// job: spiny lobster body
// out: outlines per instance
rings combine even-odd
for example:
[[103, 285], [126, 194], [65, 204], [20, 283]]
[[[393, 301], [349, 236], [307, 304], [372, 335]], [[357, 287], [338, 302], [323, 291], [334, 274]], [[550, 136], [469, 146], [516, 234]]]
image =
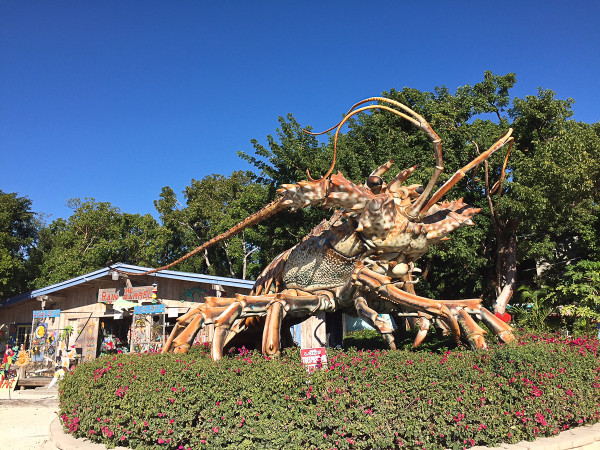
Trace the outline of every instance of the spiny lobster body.
[[[359, 316], [380, 332], [391, 348], [395, 348], [392, 325], [379, 317], [380, 313], [390, 313], [399, 318], [413, 318], [419, 325], [415, 346], [423, 341], [432, 322], [458, 340], [462, 336], [474, 347], [485, 348], [484, 330], [476, 323], [475, 319], [485, 322], [490, 330], [506, 343], [514, 339], [510, 327], [481, 305], [482, 299], [452, 300], [435, 300], [415, 295], [413, 285], [416, 260], [458, 227], [474, 224], [471, 219], [480, 210], [466, 205], [462, 199], [437, 203], [442, 196], [471, 169], [512, 140], [510, 130], [490, 148], [457, 172], [432, 195], [436, 183], [443, 169], [441, 140], [425, 120], [405, 105], [386, 98], [374, 97], [355, 104], [337, 126], [334, 142], [334, 161], [326, 175], [317, 180], [311, 179], [279, 188], [279, 198], [235, 227], [194, 250], [176, 262], [151, 272], [171, 267], [179, 262], [283, 209], [297, 209], [316, 205], [335, 209], [333, 216], [316, 227], [300, 243], [276, 257], [260, 274], [250, 295], [238, 295], [234, 298], [207, 297], [202, 304], [180, 317], [162, 351], [187, 352], [196, 334], [204, 325], [215, 324], [211, 355], [216, 361], [222, 357], [225, 345], [233, 339], [240, 340], [250, 335], [258, 323], [262, 328], [262, 352], [268, 355], [277, 355], [282, 345], [282, 336], [290, 335], [286, 325], [316, 314], [341, 310]], [[402, 171], [387, 185], [380, 177], [392, 167], [392, 160], [375, 169], [364, 185], [356, 185], [341, 174], [332, 174], [337, 147], [337, 139], [340, 128], [354, 114], [376, 108], [391, 112], [411, 122], [427, 134], [432, 142], [436, 159], [434, 173], [426, 187], [418, 185], [403, 186], [404, 181], [414, 172], [416, 166]], [[372, 100], [380, 103], [356, 108]]]

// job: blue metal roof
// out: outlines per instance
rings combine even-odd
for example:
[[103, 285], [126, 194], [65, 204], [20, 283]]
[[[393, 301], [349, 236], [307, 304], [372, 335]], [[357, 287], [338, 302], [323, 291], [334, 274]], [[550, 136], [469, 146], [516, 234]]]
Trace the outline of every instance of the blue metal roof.
[[[105, 268], [77, 277], [42, 288], [34, 290], [6, 299], [0, 301], [0, 307], [8, 306], [43, 295], [47, 295], [74, 286], [103, 277], [108, 276], [112, 268], [119, 269], [124, 271], [142, 273], [151, 270], [150, 268], [120, 263], [116, 263], [110, 267]], [[249, 289], [253, 289], [254, 281], [191, 273], [168, 270], [163, 270], [148, 276], [154, 276], [158, 278], [165, 278], [211, 284], [219, 284], [225, 286]]]

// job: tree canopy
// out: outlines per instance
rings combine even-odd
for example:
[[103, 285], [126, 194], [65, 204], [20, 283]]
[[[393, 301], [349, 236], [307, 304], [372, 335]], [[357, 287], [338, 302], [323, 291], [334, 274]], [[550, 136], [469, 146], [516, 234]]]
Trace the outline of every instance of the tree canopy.
[[[213, 237], [226, 231], [249, 215], [261, 208], [266, 203], [267, 195], [266, 187], [253, 181], [251, 172], [235, 171], [229, 177], [217, 174], [209, 175], [200, 180], [193, 179], [184, 192], [185, 204], [181, 204], [173, 190], [164, 186], [159, 200], [154, 203], [160, 215], [167, 244], [164, 262], [167, 263], [182, 256]], [[257, 228], [248, 229], [236, 236], [209, 249], [200, 257], [187, 260], [180, 265], [180, 269], [223, 276], [247, 278], [249, 274], [256, 276], [260, 268], [255, 254], [261, 245], [267, 245], [263, 229], [260, 224]]]
[[149, 214], [145, 215], [123, 213], [108, 202], [98, 202], [91, 198], [82, 199], [74, 198], [67, 203], [74, 213], [67, 219], [57, 219], [40, 230], [40, 237], [35, 256], [40, 274], [34, 281], [37, 287], [59, 282], [106, 266], [109, 261], [129, 263], [152, 267], [157, 264], [163, 241], [160, 237], [161, 230], [158, 224]]
[[15, 193], [6, 193], [0, 190], [0, 298], [6, 298], [24, 291], [28, 286], [36, 269], [30, 262], [30, 256], [37, 242], [39, 226], [39, 220], [35, 213], [31, 211], [32, 201], [28, 198], [19, 196]]

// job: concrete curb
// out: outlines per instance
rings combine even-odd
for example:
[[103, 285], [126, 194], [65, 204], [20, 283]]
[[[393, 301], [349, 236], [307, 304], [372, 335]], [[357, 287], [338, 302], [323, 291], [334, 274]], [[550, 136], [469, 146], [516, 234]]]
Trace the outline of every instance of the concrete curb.
[[[105, 445], [92, 442], [84, 438], [75, 438], [64, 431], [59, 417], [56, 417], [52, 422], [50, 426], [50, 440], [52, 444], [60, 450], [104, 450], [108, 448]], [[125, 447], [120, 447], [115, 447], [115, 450], [129, 450]]]
[[[509, 450], [600, 450], [600, 423], [589, 426], [584, 426], [565, 431], [554, 437], [544, 437], [532, 442], [524, 441], [514, 444], [504, 444], [497, 447], [491, 447], [479, 446], [471, 447], [471, 450], [492, 450], [496, 449]], [[53, 445], [60, 450], [104, 450], [108, 448], [103, 444], [94, 443], [84, 438], [75, 438], [64, 432], [59, 417], [56, 417], [50, 425], [50, 440]], [[114, 450], [128, 450], [128, 448], [119, 446]]]

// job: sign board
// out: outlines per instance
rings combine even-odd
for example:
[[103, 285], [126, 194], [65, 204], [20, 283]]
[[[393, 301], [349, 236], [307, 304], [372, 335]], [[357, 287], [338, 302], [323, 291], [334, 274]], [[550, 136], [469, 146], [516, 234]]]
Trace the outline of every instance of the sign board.
[[18, 373], [15, 378], [6, 379], [4, 373], [0, 374], [0, 392], [5, 391], [14, 391], [15, 388], [18, 382], [19, 377]]
[[76, 338], [73, 345], [76, 349], [80, 349], [79, 354], [81, 354], [82, 362], [94, 359], [96, 358], [99, 326], [99, 318], [79, 318], [77, 320], [76, 335], [75, 333]]
[[148, 305], [138, 306], [134, 307], [134, 314], [164, 314], [165, 312], [165, 305], [163, 304], [157, 304], [155, 305]]
[[310, 372], [314, 371], [317, 368], [327, 368], [327, 360], [326, 349], [323, 347], [315, 347], [317, 348], [301, 349], [301, 357], [302, 363], [307, 369]]
[[120, 299], [127, 301], [151, 301], [156, 298], [157, 286], [142, 286], [140, 287], [127, 287], [120, 289], [113, 288], [103, 289], [99, 289], [98, 296], [98, 302], [102, 303], [111, 304]]
[[60, 317], [61, 313], [61, 309], [56, 309], [58, 310], [34, 310], [33, 313], [33, 317], [34, 319], [39, 318]]

